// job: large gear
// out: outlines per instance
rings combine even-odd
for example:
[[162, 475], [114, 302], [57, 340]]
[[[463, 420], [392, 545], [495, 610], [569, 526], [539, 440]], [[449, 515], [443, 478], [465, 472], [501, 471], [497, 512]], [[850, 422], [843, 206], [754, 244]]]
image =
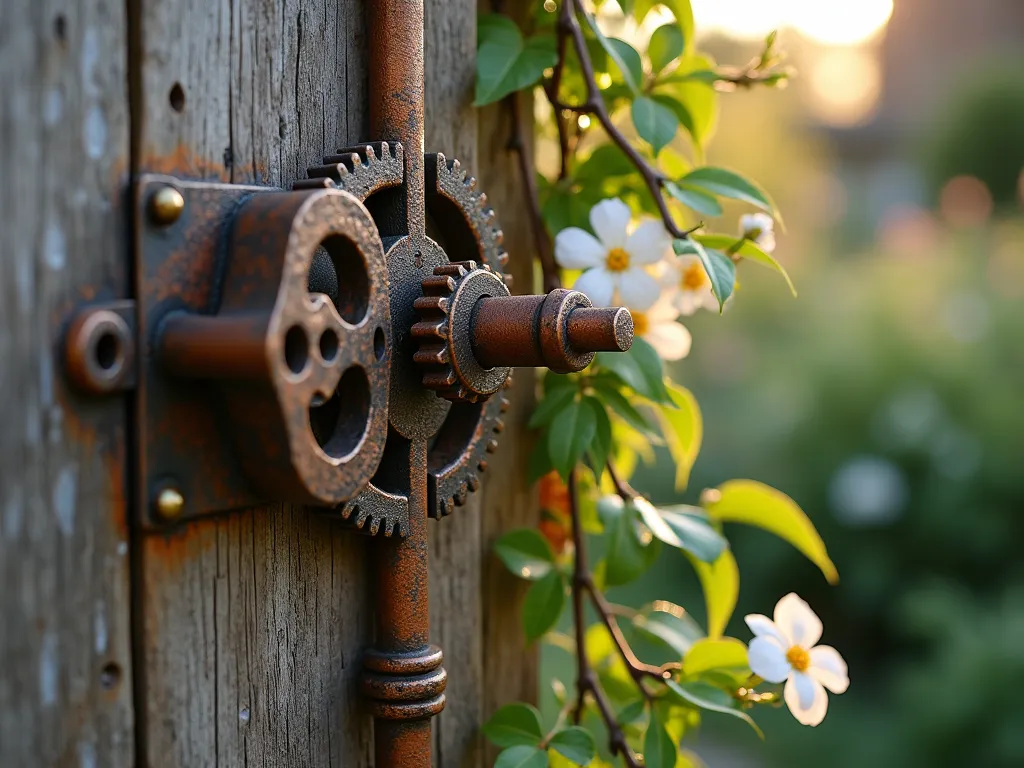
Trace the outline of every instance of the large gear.
[[[489, 276], [493, 295], [508, 295], [507, 279], [502, 270], [509, 257], [502, 247], [503, 235], [485, 195], [477, 189], [477, 181], [462, 169], [460, 163], [441, 154], [427, 154], [425, 158], [425, 197], [428, 233], [451, 262], [436, 269], [457, 274], [479, 272]], [[473, 402], [468, 397], [452, 403], [428, 450], [428, 511], [433, 518], [447, 515], [466, 502], [469, 494], [479, 487], [481, 474], [488, 469], [488, 456], [497, 449], [497, 435], [505, 428], [501, 416], [508, 410], [510, 401], [499, 395]], [[395, 221], [393, 195], [404, 183], [404, 151], [402, 145], [374, 142], [339, 151], [308, 171], [309, 178], [293, 184], [295, 189], [341, 188], [366, 204], [382, 232], [393, 233], [401, 229]], [[373, 480], [362, 493], [336, 510], [344, 520], [373, 535], [382, 530], [385, 536], [408, 534], [408, 490], [397, 483], [385, 448], [385, 457]], [[315, 260], [310, 276], [310, 289], [332, 295], [332, 275], [323, 260]], [[388, 253], [401, 246], [401, 237], [383, 237]], [[506, 368], [493, 391], [512, 384]]]

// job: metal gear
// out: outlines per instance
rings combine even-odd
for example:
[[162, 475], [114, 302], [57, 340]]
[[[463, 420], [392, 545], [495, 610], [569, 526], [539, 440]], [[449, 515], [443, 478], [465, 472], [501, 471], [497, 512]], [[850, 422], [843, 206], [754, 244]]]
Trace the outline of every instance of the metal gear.
[[423, 385], [447, 400], [473, 403], [486, 399], [501, 388], [511, 371], [510, 366], [485, 368], [476, 361], [471, 348], [472, 312], [480, 298], [511, 295], [503, 281], [486, 264], [478, 268], [475, 261], [455, 262], [434, 269], [434, 275], [422, 282], [424, 295], [413, 304], [422, 319], [411, 328], [411, 333], [420, 345], [413, 359], [423, 370]]
[[[507, 296], [510, 280], [502, 273], [509, 256], [502, 247], [503, 235], [485, 194], [477, 190], [476, 179], [468, 175], [457, 160], [449, 160], [441, 153], [425, 155], [425, 200], [429, 234], [441, 247], [451, 263], [437, 269], [468, 272], [465, 261], [501, 286], [494, 289]], [[501, 416], [509, 409], [509, 401], [500, 395], [474, 401], [453, 402], [437, 434], [431, 440], [428, 455], [428, 512], [435, 519], [449, 514], [467, 501], [468, 495], [479, 487], [481, 474], [488, 469], [487, 457], [497, 449], [496, 436], [505, 429]], [[293, 189], [338, 188], [350, 193], [366, 204], [382, 233], [395, 233], [402, 228], [394, 221], [394, 195], [404, 185], [404, 148], [398, 143], [371, 142], [325, 157], [321, 165], [308, 169], [309, 178], [295, 182]], [[382, 530], [385, 536], [408, 534], [408, 491], [397, 482], [387, 466], [387, 448], [384, 462], [365, 490], [337, 510], [342, 519], [373, 536]], [[322, 259], [315, 259], [310, 272], [310, 289], [331, 296], [337, 283]], [[503, 375], [496, 389], [511, 386], [511, 376]], [[384, 237], [385, 247], [390, 251], [398, 238]]]

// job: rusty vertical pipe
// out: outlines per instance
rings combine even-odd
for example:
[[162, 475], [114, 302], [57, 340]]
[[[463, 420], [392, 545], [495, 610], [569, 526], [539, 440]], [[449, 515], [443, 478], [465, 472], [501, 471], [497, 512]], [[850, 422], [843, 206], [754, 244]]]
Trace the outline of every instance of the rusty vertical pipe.
[[406, 230], [410, 236], [425, 232], [424, 133], [424, 0], [376, 0], [372, 4], [370, 23], [370, 119], [372, 136], [380, 140], [401, 142], [405, 149], [405, 176]]
[[[364, 658], [363, 688], [375, 717], [375, 768], [431, 768], [431, 718], [443, 709], [446, 677], [440, 649], [429, 645], [427, 520], [428, 516], [427, 440], [410, 435], [408, 461], [410, 482], [408, 535], [375, 541], [375, 579], [377, 594], [377, 623], [374, 647]], [[370, 33], [370, 118], [372, 135], [384, 141], [399, 142], [405, 147], [404, 221], [403, 228], [413, 242], [425, 235], [424, 120], [424, 0], [376, 0], [371, 4]]]

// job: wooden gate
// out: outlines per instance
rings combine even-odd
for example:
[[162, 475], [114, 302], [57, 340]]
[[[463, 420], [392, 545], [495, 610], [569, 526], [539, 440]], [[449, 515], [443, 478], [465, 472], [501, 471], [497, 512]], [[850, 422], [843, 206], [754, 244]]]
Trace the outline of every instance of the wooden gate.
[[[3, 0], [0, 14], [0, 585], [0, 766], [19, 766], [368, 766], [373, 762], [372, 723], [356, 690], [362, 652], [373, 642], [369, 540], [301, 507], [272, 505], [216, 516], [164, 533], [143, 535], [137, 527], [133, 393], [100, 398], [79, 395], [67, 384], [60, 343], [70, 312], [82, 302], [132, 298], [130, 178], [144, 172], [287, 188], [325, 155], [369, 138], [368, 41], [371, 26], [398, 22], [372, 18], [370, 3], [350, 0]], [[447, 708], [434, 722], [434, 766], [485, 765], [477, 727], [502, 702], [536, 696], [536, 668], [518, 630], [516, 586], [489, 557], [489, 543], [504, 529], [530, 523], [536, 510], [525, 481], [528, 446], [522, 429], [533, 398], [529, 386], [513, 388], [506, 432], [482, 490], [451, 518], [430, 525], [430, 639], [444, 649], [448, 669]], [[478, 114], [471, 107], [477, 8], [466, 0], [426, 0], [426, 147], [459, 158], [476, 172], [502, 220], [519, 290], [532, 280], [514, 161], [507, 151], [508, 113], [498, 108]]]

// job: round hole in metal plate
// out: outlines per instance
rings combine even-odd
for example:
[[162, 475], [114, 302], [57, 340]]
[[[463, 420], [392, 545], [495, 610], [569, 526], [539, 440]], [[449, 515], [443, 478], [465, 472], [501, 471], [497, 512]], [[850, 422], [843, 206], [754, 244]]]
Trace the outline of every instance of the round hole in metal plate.
[[369, 379], [362, 367], [352, 366], [345, 371], [330, 399], [317, 398], [309, 410], [310, 426], [314, 436], [323, 451], [332, 458], [341, 459], [356, 451], [363, 439], [369, 423], [371, 395]]
[[122, 352], [120, 340], [115, 333], [108, 331], [104, 331], [95, 342], [94, 349], [95, 362], [100, 369], [104, 371], [109, 371], [119, 364], [122, 356]]
[[356, 325], [364, 319], [369, 308], [371, 284], [366, 262], [356, 245], [348, 238], [338, 235], [332, 235], [325, 239], [315, 253], [311, 266], [308, 284], [310, 291], [324, 293], [332, 300], [340, 316], [348, 323]]
[[285, 336], [284, 351], [285, 361], [289, 369], [295, 374], [301, 373], [307, 365], [309, 353], [309, 343], [305, 330], [302, 326], [296, 325], [288, 329]]
[[339, 349], [340, 341], [337, 333], [333, 328], [328, 328], [321, 333], [319, 341], [319, 347], [321, 356], [325, 363], [331, 363], [337, 356]]

